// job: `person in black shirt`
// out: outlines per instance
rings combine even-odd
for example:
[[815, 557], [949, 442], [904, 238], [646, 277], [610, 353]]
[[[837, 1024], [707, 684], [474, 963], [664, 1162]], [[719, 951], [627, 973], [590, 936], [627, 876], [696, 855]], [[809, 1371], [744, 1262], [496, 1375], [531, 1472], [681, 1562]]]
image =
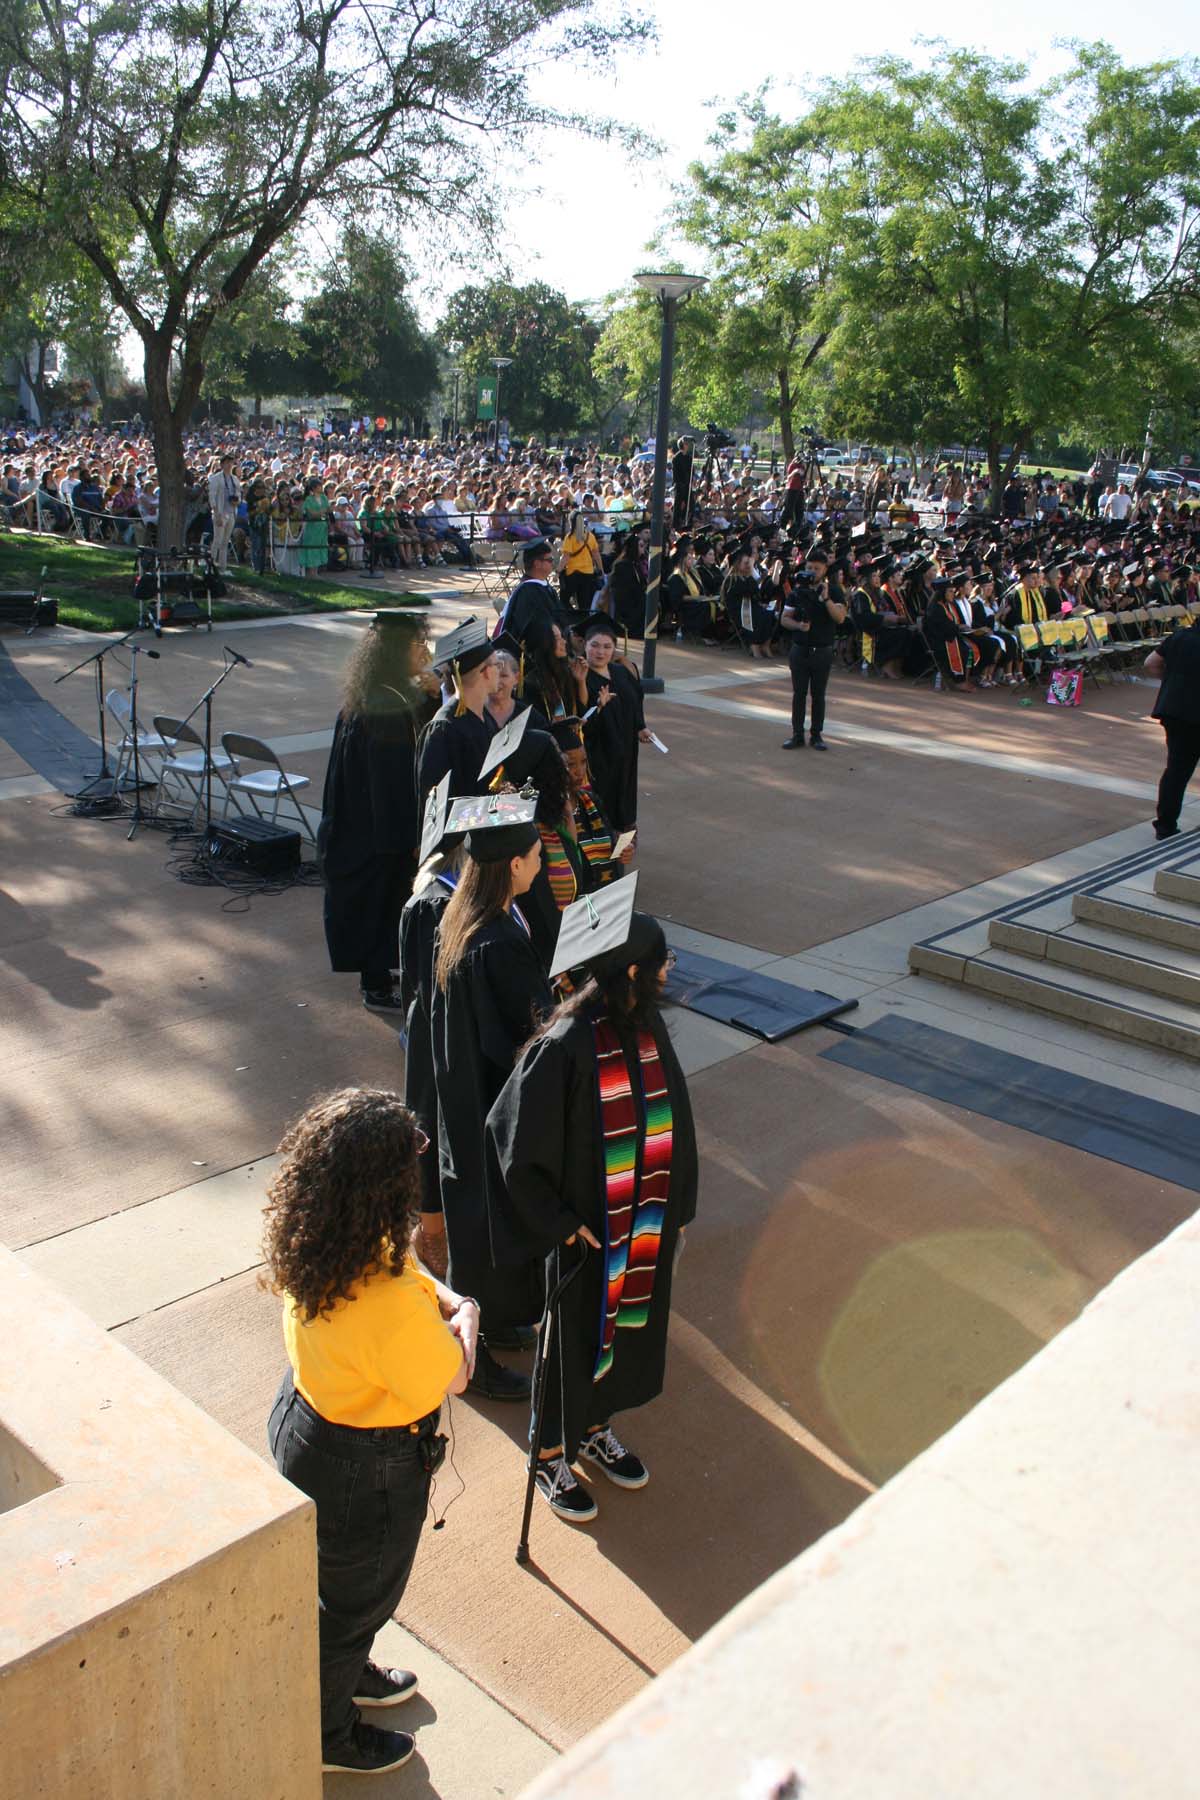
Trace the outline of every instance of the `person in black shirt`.
[[693, 461], [693, 444], [689, 437], [681, 437], [678, 441], [678, 450], [672, 460], [671, 469], [673, 492], [673, 523], [676, 532], [685, 530], [690, 522], [692, 499]]
[[811, 691], [810, 745], [824, 751], [825, 695], [832, 663], [838, 627], [845, 621], [847, 610], [842, 590], [828, 571], [828, 554], [820, 545], [813, 545], [807, 553], [805, 578], [797, 581], [782, 612], [781, 625], [791, 636], [789, 663], [793, 689], [792, 714], [792, 734], [782, 747], [790, 749], [804, 747], [805, 713]]
[[1162, 680], [1152, 713], [1163, 725], [1167, 748], [1167, 764], [1159, 783], [1157, 813], [1153, 823], [1156, 837], [1161, 841], [1179, 833], [1179, 815], [1187, 787], [1200, 759], [1200, 624], [1177, 631], [1145, 659], [1145, 672]]

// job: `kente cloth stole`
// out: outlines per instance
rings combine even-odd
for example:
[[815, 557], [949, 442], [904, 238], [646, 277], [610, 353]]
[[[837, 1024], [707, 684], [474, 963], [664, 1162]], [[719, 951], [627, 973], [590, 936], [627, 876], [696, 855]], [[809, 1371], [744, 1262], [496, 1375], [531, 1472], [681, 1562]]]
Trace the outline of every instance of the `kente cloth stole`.
[[574, 809], [576, 820], [578, 846], [588, 864], [595, 866], [611, 861], [614, 840], [590, 789], [585, 788], [576, 793]]
[[554, 901], [560, 913], [577, 898], [578, 886], [574, 870], [559, 833], [544, 826], [538, 826], [543, 846], [543, 861]]
[[605, 1014], [592, 1020], [604, 1162], [606, 1201], [604, 1242], [605, 1272], [599, 1342], [592, 1381], [599, 1382], [612, 1366], [616, 1329], [643, 1327], [649, 1316], [670, 1183], [673, 1130], [672, 1110], [665, 1075], [653, 1034], [638, 1031], [636, 1073], [640, 1091], [635, 1095], [622, 1042]]

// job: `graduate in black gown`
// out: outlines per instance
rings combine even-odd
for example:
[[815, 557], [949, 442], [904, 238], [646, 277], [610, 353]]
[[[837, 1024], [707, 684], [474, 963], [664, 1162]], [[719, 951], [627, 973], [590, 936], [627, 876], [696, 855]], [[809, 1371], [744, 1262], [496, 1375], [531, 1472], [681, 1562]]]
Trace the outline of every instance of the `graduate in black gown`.
[[640, 679], [631, 664], [616, 658], [617, 640], [612, 621], [601, 613], [591, 613], [582, 628], [587, 666], [586, 684], [588, 699], [583, 732], [593, 784], [608, 822], [619, 832], [636, 828], [638, 807], [638, 755], [640, 742], [648, 741]]
[[524, 791], [536, 791], [535, 818], [542, 844], [542, 863], [521, 903], [521, 912], [528, 923], [534, 947], [547, 971], [556, 949], [562, 911], [591, 886], [587, 864], [577, 843], [570, 785], [560, 743], [577, 741], [578, 721], [561, 721], [546, 732], [529, 727], [523, 730], [518, 744], [499, 766], [493, 779], [494, 784], [506, 783]]
[[548, 540], [540, 538], [526, 543], [522, 552], [524, 576], [506, 603], [502, 617], [504, 632], [522, 644], [527, 643], [531, 634], [555, 622], [565, 631], [567, 627], [568, 610], [549, 580], [554, 568], [554, 550]]
[[550, 1342], [537, 1488], [558, 1516], [575, 1523], [595, 1517], [596, 1503], [571, 1473], [575, 1461], [626, 1488], [644, 1487], [649, 1475], [641, 1458], [624, 1446], [612, 1428], [613, 1416], [651, 1401], [663, 1388], [673, 1267], [681, 1234], [695, 1215], [699, 1164], [687, 1085], [656, 1004], [670, 960], [658, 921], [632, 911], [636, 876], [579, 902], [564, 918], [559, 961], [578, 964], [591, 928], [588, 909], [601, 920], [587, 964], [593, 976], [559, 1007], [524, 1053], [487, 1116], [488, 1198], [494, 1254], [499, 1264], [545, 1254], [549, 1284], [579, 1256], [584, 1265], [563, 1296]]
[[494, 646], [483, 621], [471, 618], [435, 643], [432, 662], [453, 687], [454, 697], [438, 710], [419, 739], [416, 779], [416, 803], [422, 814], [431, 789], [448, 773], [452, 796], [467, 796], [481, 791], [478, 773], [496, 727], [487, 708], [487, 701], [497, 684]]
[[437, 1155], [437, 1101], [431, 1030], [431, 1005], [437, 925], [456, 886], [461, 859], [461, 840], [445, 836], [450, 801], [448, 776], [429, 795], [420, 849], [421, 863], [400, 919], [400, 993], [405, 1011], [404, 1100], [430, 1141], [430, 1147], [418, 1160], [422, 1191], [418, 1253], [424, 1265], [440, 1280], [447, 1274], [448, 1259]]
[[430, 676], [422, 606], [379, 612], [357, 647], [347, 667], [325, 781], [317, 846], [325, 884], [324, 925], [331, 966], [335, 972], [357, 972], [365, 1005], [386, 1011], [400, 1007], [392, 973], [398, 966], [398, 923], [416, 871], [420, 828], [414, 776], [418, 735], [436, 708], [437, 682]]
[[[488, 1345], [496, 1333], [534, 1324], [542, 1309], [541, 1265], [532, 1253], [496, 1269], [491, 1260], [484, 1182], [484, 1121], [520, 1050], [554, 1003], [547, 977], [515, 903], [530, 889], [541, 862], [541, 840], [533, 818], [535, 802], [515, 796], [496, 796], [497, 817], [518, 823], [480, 823], [466, 833], [461, 874], [438, 924], [430, 1007], [431, 1041], [437, 1104], [437, 1155], [451, 1281], [481, 1304], [482, 1336], [471, 1388], [491, 1399], [521, 1399], [529, 1395], [529, 1379], [496, 1361]], [[461, 804], [450, 813], [451, 830], [461, 821]], [[492, 801], [478, 800], [476, 808], [491, 807]]]

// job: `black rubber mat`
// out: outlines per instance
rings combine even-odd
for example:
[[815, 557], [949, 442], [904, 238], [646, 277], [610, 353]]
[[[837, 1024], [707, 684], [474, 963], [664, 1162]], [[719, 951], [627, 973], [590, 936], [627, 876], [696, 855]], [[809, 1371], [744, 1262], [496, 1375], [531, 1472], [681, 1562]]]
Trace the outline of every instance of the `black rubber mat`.
[[665, 1000], [773, 1042], [854, 1008], [857, 1002], [810, 990], [697, 954], [678, 951], [676, 967], [670, 972], [664, 996]]
[[99, 747], [35, 690], [14, 665], [5, 647], [0, 643], [0, 736], [35, 772], [64, 793], [72, 793], [97, 773], [100, 763]]
[[1200, 1115], [1005, 1052], [913, 1020], [890, 1016], [856, 1031], [821, 1053], [825, 1059], [1190, 1189], [1200, 1193]]

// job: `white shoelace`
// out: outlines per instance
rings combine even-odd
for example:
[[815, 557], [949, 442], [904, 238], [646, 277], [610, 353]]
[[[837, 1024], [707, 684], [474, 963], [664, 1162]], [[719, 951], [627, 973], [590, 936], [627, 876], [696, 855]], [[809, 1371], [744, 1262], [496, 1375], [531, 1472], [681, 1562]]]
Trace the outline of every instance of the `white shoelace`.
[[548, 1473], [550, 1478], [547, 1498], [552, 1501], [560, 1494], [576, 1489], [579, 1485], [564, 1457], [540, 1461], [538, 1474]]
[[586, 1439], [586, 1448], [589, 1453], [598, 1451], [605, 1460], [618, 1461], [629, 1454], [610, 1426]]

